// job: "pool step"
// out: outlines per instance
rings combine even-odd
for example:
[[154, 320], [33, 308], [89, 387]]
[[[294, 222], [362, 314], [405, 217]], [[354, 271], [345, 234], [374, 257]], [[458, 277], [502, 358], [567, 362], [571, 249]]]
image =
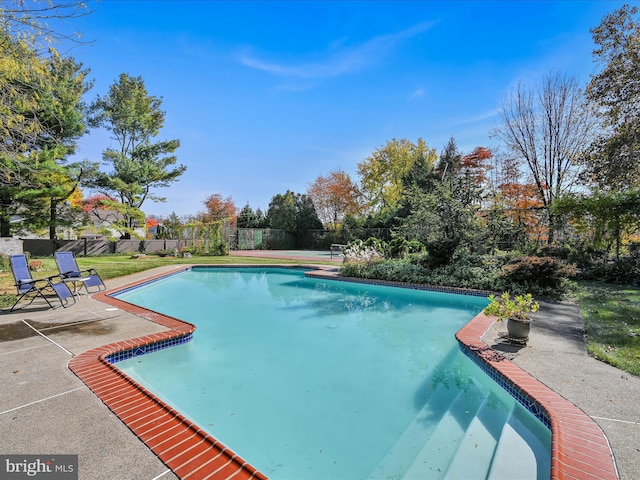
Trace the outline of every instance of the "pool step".
[[453, 457], [444, 477], [448, 479], [485, 479], [491, 467], [495, 449], [498, 443], [505, 422], [511, 413], [504, 404], [499, 401], [491, 394], [483, 403], [467, 429]]
[[484, 401], [485, 395], [472, 379], [466, 389], [457, 396], [448, 409], [422, 448], [402, 477], [406, 479], [423, 479], [427, 478], [434, 479], [443, 478], [461, 441], [464, 437], [465, 433]]
[[[445, 383], [440, 383], [430, 396], [428, 401], [408, 426], [390, 450], [370, 476], [368, 480], [385, 480], [391, 478], [401, 478], [403, 474], [411, 464], [414, 458], [421, 450], [425, 442], [435, 428], [437, 421], [441, 419], [459, 392], [457, 389], [448, 387]], [[414, 452], [413, 455], [407, 452]]]
[[[529, 424], [538, 421], [519, 408], [507, 406], [513, 404], [494, 392], [489, 393], [482, 382], [471, 379], [461, 392], [442, 384], [434, 391], [429, 400], [416, 416], [369, 478], [369, 480], [397, 479], [414, 480], [432, 479], [463, 480], [481, 479], [512, 480], [515, 472], [524, 479], [549, 479], [550, 466], [548, 450], [532, 431], [537, 429]], [[540, 424], [540, 428], [547, 428]]]
[[524, 426], [515, 409], [509, 417], [503, 428], [494, 456], [491, 468], [487, 478], [498, 480], [511, 480], [516, 470], [520, 479], [525, 480], [544, 479], [549, 478], [550, 466], [550, 456], [547, 450], [536, 436], [532, 434], [528, 428]]

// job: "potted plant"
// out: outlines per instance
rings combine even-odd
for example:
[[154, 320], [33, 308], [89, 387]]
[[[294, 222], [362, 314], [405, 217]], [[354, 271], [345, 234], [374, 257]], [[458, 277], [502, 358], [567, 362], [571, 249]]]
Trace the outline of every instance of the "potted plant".
[[504, 292], [499, 298], [494, 295], [488, 296], [489, 304], [484, 310], [484, 313], [489, 316], [495, 316], [499, 322], [507, 320], [507, 330], [509, 338], [521, 341], [526, 342], [528, 338], [530, 330], [530, 319], [529, 314], [538, 311], [539, 307], [539, 303], [534, 300], [531, 294], [521, 295], [517, 295], [512, 298], [509, 292]]

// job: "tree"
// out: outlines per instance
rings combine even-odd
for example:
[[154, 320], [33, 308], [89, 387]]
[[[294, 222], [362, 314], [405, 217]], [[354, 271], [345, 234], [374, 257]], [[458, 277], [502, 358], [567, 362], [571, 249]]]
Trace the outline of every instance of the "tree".
[[507, 249], [516, 246], [525, 246], [529, 239], [534, 239], [538, 241], [546, 240], [548, 236], [548, 230], [545, 223], [540, 221], [540, 213], [544, 208], [537, 191], [536, 185], [532, 183], [524, 183], [526, 176], [521, 173], [521, 165], [516, 159], [509, 155], [498, 155], [495, 179], [495, 185], [487, 218], [487, 228], [488, 240], [497, 248]]
[[405, 174], [402, 179], [403, 196], [406, 198], [416, 191], [427, 191], [432, 188], [434, 182], [439, 181], [436, 177], [435, 169], [438, 158], [434, 150], [430, 150], [427, 155], [419, 155]]
[[92, 86], [87, 80], [89, 71], [84, 68], [72, 58], [62, 58], [52, 49], [48, 61], [49, 86], [41, 97], [40, 106], [37, 116], [50, 134], [43, 138], [39, 146], [38, 169], [32, 171], [30, 184], [34, 187], [22, 189], [19, 196], [29, 208], [30, 214], [25, 224], [32, 226], [47, 225], [50, 239], [56, 238], [56, 228], [62, 223], [70, 225], [74, 220], [71, 210], [63, 207], [64, 202], [75, 192], [81, 181], [97, 170], [97, 165], [87, 161], [67, 164], [66, 157], [75, 151], [77, 140], [86, 132], [85, 117], [85, 107], [82, 97]]
[[273, 196], [269, 204], [266, 216], [270, 228], [283, 230], [289, 232], [294, 232], [296, 229], [296, 217], [295, 194], [291, 191], [287, 190], [286, 194], [277, 194]]
[[637, 7], [625, 6], [604, 17], [600, 25], [591, 30], [594, 41], [597, 47], [593, 52], [594, 60], [603, 66], [602, 70], [592, 77], [586, 91], [589, 100], [598, 107], [599, 112], [604, 121], [605, 130], [594, 142], [587, 158], [588, 171], [585, 176], [588, 182], [600, 189], [609, 190], [622, 190], [636, 187], [640, 179], [640, 23], [633, 18], [638, 12]]
[[6, 30], [0, 30], [0, 70], [4, 73], [0, 78], [0, 144], [0, 236], [11, 235], [10, 217], [21, 209], [30, 211], [25, 217], [30, 227], [49, 226], [50, 236], [54, 238], [57, 219], [58, 205], [72, 194], [80, 178], [77, 174], [87, 172], [87, 166], [64, 166], [64, 159], [75, 150], [75, 141], [85, 132], [83, 95], [91, 86], [85, 81], [89, 72], [71, 58], [63, 58], [54, 49], [50, 49], [48, 57], [37, 55], [33, 43], [23, 38], [13, 39]]
[[262, 209], [258, 208], [255, 211], [255, 223], [250, 226], [249, 228], [267, 228], [268, 226], [268, 219], [266, 218], [266, 214], [264, 213]]
[[38, 109], [38, 93], [44, 89], [47, 70], [46, 65], [37, 55], [28, 41], [12, 38], [6, 30], [0, 30], [0, 37], [0, 100], [0, 169], [0, 236], [10, 236], [10, 225], [11, 215], [19, 208], [15, 197], [22, 186], [29, 186], [26, 181], [26, 175], [35, 169], [36, 165], [31, 152], [36, 150], [41, 137], [47, 135], [37, 116], [33, 114]]
[[487, 173], [492, 167], [488, 162], [493, 156], [491, 150], [485, 147], [478, 146], [470, 153], [463, 156], [460, 165], [460, 169], [464, 174], [473, 178], [478, 185], [484, 184], [487, 180]]
[[207, 209], [206, 213], [202, 215], [201, 221], [208, 222], [213, 222], [223, 220], [230, 220], [235, 221], [237, 214], [237, 209], [231, 197], [228, 197], [223, 199], [221, 195], [216, 193], [217, 194], [212, 194], [203, 202]]
[[176, 155], [171, 155], [181, 145], [178, 139], [152, 143], [152, 139], [157, 136], [164, 124], [165, 112], [161, 110], [162, 99], [149, 95], [141, 77], [135, 78], [123, 73], [117, 82], [112, 85], [107, 95], [99, 98], [91, 104], [91, 126], [102, 127], [111, 132], [118, 145], [118, 149], [109, 148], [103, 152], [103, 162], [113, 168], [110, 172], [98, 174], [88, 185], [105, 194], [115, 194], [125, 207], [122, 212], [125, 217], [122, 232], [124, 238], [130, 238], [136, 223], [137, 212], [146, 199], [163, 203], [165, 199], [154, 194], [151, 189], [170, 186], [187, 170], [184, 164], [171, 168], [177, 161]]
[[577, 176], [580, 159], [592, 139], [594, 124], [594, 116], [585, 103], [584, 97], [575, 79], [555, 73], [545, 76], [541, 84], [531, 91], [521, 82], [503, 100], [500, 111], [502, 124], [494, 130], [494, 136], [500, 139], [512, 155], [524, 163], [536, 186], [537, 193], [547, 212], [549, 227], [548, 243], [552, 243], [556, 226], [551, 208], [556, 199], [574, 185]]
[[360, 211], [359, 202], [359, 191], [357, 186], [346, 172], [340, 170], [331, 171], [327, 176], [320, 176], [308, 187], [307, 194], [312, 200], [318, 215], [324, 226], [333, 230], [337, 229], [346, 215], [356, 215]]
[[594, 249], [603, 250], [609, 253], [611, 249], [615, 247], [615, 256], [619, 258], [624, 238], [629, 238], [638, 231], [640, 224], [640, 192], [637, 188], [629, 191], [607, 192], [597, 191], [590, 195], [578, 194], [567, 195], [560, 199], [554, 207], [558, 214], [566, 216], [573, 224], [584, 243], [583, 247], [590, 247]]
[[70, 34], [62, 33], [53, 27], [55, 21], [64, 21], [68, 24], [68, 20], [81, 17], [91, 13], [85, 1], [66, 1], [62, 3], [56, 3], [51, 0], [3, 0], [0, 9], [3, 29], [13, 35], [25, 37], [46, 46], [53, 41], [68, 40], [78, 43], [81, 36], [76, 32]]
[[266, 217], [270, 228], [283, 230], [292, 233], [296, 234], [296, 242], [300, 243], [304, 234], [309, 230], [314, 229], [322, 229], [322, 224], [318, 217], [313, 203], [310, 197], [304, 194], [296, 194], [289, 190], [284, 194], [278, 194], [272, 197]]
[[640, 43], [640, 23], [636, 23], [633, 16], [638, 14], [638, 7], [625, 6], [604, 17], [600, 25], [590, 31], [597, 46], [593, 53], [596, 62], [604, 65], [604, 69], [593, 77], [587, 89], [587, 95], [600, 106], [613, 124], [629, 121], [637, 120], [640, 109]]
[[322, 223], [319, 218], [314, 204], [310, 196], [303, 194], [296, 194], [295, 197], [296, 223], [296, 232], [299, 242], [302, 236], [308, 231], [322, 229], [323, 227]]
[[238, 215], [237, 226], [239, 228], [252, 228], [256, 221], [257, 216], [248, 202], [240, 211]]
[[428, 158], [418, 158], [403, 180], [404, 185], [402, 219], [399, 231], [409, 240], [418, 240], [426, 245], [435, 262], [447, 262], [459, 244], [463, 242], [471, 242], [477, 229], [477, 213], [479, 209], [482, 190], [477, 182], [479, 172], [483, 171], [484, 161], [491, 156], [489, 151], [480, 147], [468, 156], [463, 156], [459, 151], [453, 136], [443, 150], [437, 162], [434, 151]]
[[131, 228], [131, 224], [138, 225], [144, 225], [145, 221], [144, 213], [140, 210], [123, 203], [111, 196], [104, 194], [97, 194], [85, 198], [82, 202], [82, 210], [86, 213], [92, 213], [102, 224], [101, 231], [107, 236], [112, 237], [112, 232], [111, 228], [119, 232], [129, 231]]
[[370, 209], [374, 211], [387, 210], [392, 211], [398, 208], [402, 199], [403, 191], [403, 179], [414, 163], [421, 158], [435, 158], [436, 154], [434, 150], [429, 149], [425, 141], [420, 138], [415, 144], [407, 139], [398, 140], [394, 139], [390, 141], [384, 146], [376, 150], [362, 162], [358, 164], [358, 173], [361, 178], [361, 189]]
[[448, 178], [452, 178], [458, 172], [462, 159], [462, 155], [458, 149], [457, 144], [453, 136], [449, 141], [441, 153], [435, 168], [441, 180], [444, 181]]
[[267, 226], [266, 220], [264, 215], [259, 208], [254, 212], [251, 206], [247, 203], [242, 209], [238, 215], [237, 224], [238, 228], [266, 228]]
[[155, 238], [160, 239], [180, 239], [183, 223], [176, 213], [172, 212], [167, 218], [159, 217], [151, 217], [147, 218], [147, 228], [154, 226], [156, 226], [156, 234]]

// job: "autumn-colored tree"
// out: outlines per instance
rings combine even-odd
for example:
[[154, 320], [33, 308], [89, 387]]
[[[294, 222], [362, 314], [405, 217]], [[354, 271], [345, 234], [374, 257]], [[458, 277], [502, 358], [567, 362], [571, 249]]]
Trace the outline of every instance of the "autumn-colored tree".
[[79, 205], [83, 212], [88, 213], [93, 211], [97, 209], [111, 210], [111, 202], [117, 202], [117, 200], [107, 195], [101, 194], [97, 194], [86, 198], [80, 199], [76, 205]]
[[221, 194], [215, 193], [207, 197], [204, 202], [207, 211], [201, 215], [200, 221], [207, 223], [208, 222], [214, 222], [224, 220], [230, 220], [231, 222], [235, 222], [237, 218], [237, 209], [231, 197], [222, 198]]
[[82, 211], [82, 203], [84, 196], [82, 189], [80, 187], [76, 187], [71, 195], [69, 196], [68, 201], [71, 207], [75, 211]]
[[374, 211], [394, 210], [399, 206], [404, 194], [404, 185], [403, 181], [409, 171], [419, 158], [427, 159], [429, 164], [433, 165], [438, 156], [434, 149], [430, 149], [425, 141], [420, 137], [416, 144], [407, 139], [398, 140], [394, 138], [381, 148], [373, 151], [371, 155], [358, 165], [358, 173], [361, 178], [361, 189], [369, 208]]
[[318, 216], [326, 228], [335, 230], [342, 222], [346, 215], [350, 215], [354, 216], [358, 214], [360, 209], [359, 202], [360, 193], [358, 187], [347, 173], [341, 170], [336, 170], [331, 172], [326, 176], [320, 176], [308, 187], [307, 194], [312, 200], [317, 212]]
[[115, 198], [105, 194], [97, 194], [86, 198], [80, 202], [82, 211], [86, 213], [91, 213], [103, 224], [102, 232], [109, 236], [113, 236], [113, 230], [117, 231], [122, 234], [122, 232], [132, 232], [131, 221], [135, 227], [144, 225], [145, 219], [144, 214], [138, 209], [131, 208], [127, 205], [120, 202]]
[[524, 230], [530, 239], [542, 241], [547, 238], [548, 230], [545, 224], [541, 221], [540, 214], [544, 209], [544, 204], [540, 198], [538, 189], [535, 184], [522, 181], [524, 177], [520, 170], [520, 163], [510, 156], [503, 156], [499, 161], [499, 167], [497, 191], [494, 200], [494, 207], [500, 210], [506, 218], [510, 219], [515, 228]]
[[460, 165], [460, 170], [475, 180], [478, 185], [480, 185], [487, 181], [487, 171], [493, 167], [488, 162], [493, 156], [491, 150], [485, 147], [478, 146], [470, 153], [462, 156], [462, 159]]

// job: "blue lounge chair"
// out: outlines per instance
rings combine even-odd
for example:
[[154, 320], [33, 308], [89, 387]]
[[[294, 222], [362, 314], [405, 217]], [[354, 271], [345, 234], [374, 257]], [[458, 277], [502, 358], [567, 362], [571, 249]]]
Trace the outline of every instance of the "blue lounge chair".
[[75, 298], [67, 285], [63, 282], [54, 282], [53, 280], [61, 277], [55, 276], [39, 279], [33, 279], [30, 272], [26, 255], [22, 254], [10, 255], [10, 263], [16, 286], [18, 293], [18, 298], [10, 310], [12, 312], [21, 300], [31, 297], [30, 301], [23, 308], [29, 305], [38, 297], [43, 298], [49, 307], [53, 309], [53, 306], [47, 297], [44, 292], [50, 289], [59, 300], [62, 306], [66, 308], [71, 302], [75, 303]]
[[78, 266], [73, 252], [64, 251], [66, 252], [56, 252], [54, 254], [60, 275], [65, 282], [72, 282], [74, 285], [74, 292], [79, 293], [78, 290], [84, 288], [88, 294], [106, 290], [106, 286], [96, 270], [92, 268], [84, 270], [80, 270]]

